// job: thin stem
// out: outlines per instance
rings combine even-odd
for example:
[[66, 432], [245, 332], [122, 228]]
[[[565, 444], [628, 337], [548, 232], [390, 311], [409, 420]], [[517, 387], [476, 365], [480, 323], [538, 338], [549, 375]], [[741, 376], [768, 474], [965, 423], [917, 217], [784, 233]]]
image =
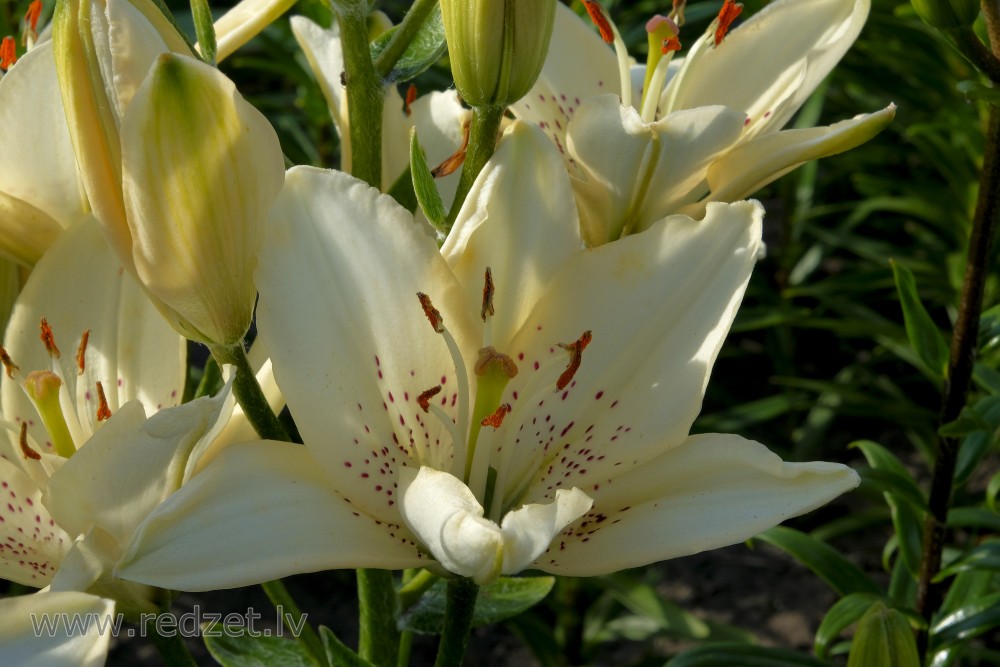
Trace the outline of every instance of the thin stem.
[[235, 376], [233, 390], [236, 399], [243, 410], [248, 420], [261, 438], [285, 441], [290, 441], [286, 430], [272, 411], [251, 367], [241, 343], [232, 347], [220, 346], [211, 346], [211, 351], [219, 365], [230, 364], [235, 366]]
[[319, 665], [328, 666], [327, 656], [321, 640], [312, 627], [307, 621], [307, 617], [301, 611], [281, 580], [273, 580], [261, 584], [262, 588], [275, 607], [282, 614], [282, 621], [286, 626], [301, 629], [295, 639], [317, 660]]
[[374, 65], [376, 73], [383, 80], [387, 78], [398, 61], [412, 41], [426, 19], [437, 4], [438, 0], [415, 0], [394, 33], [388, 44], [376, 59]]
[[416, 603], [431, 586], [438, 581], [438, 577], [427, 570], [415, 570], [415, 573], [403, 585], [398, 591], [398, 595], [401, 609], [405, 610], [409, 607]]
[[[197, 663], [192, 656], [184, 643], [181, 633], [175, 631], [162, 635], [157, 629], [157, 620], [159, 616], [154, 617], [150, 615], [146, 617], [145, 626], [145, 633], [150, 639], [163, 659], [164, 664], [174, 667], [197, 667]], [[172, 623], [176, 620], [170, 617]]]
[[996, 54], [1000, 53], [1000, 2], [997, 0], [981, 0], [981, 8], [984, 16], [984, 20], [990, 41], [990, 46], [993, 53]]
[[391, 572], [385, 570], [369, 569], [358, 569], [357, 574], [357, 581], [359, 604], [359, 655], [378, 667], [395, 667], [398, 661], [400, 637], [396, 624], [396, 595]]
[[479, 588], [472, 580], [465, 578], [448, 580], [443, 633], [440, 640], [435, 667], [457, 667], [461, 665], [466, 649], [471, 628], [474, 610]]
[[447, 219], [448, 229], [453, 225], [472, 186], [479, 174], [494, 152], [498, 133], [506, 108], [505, 106], [484, 106], [473, 108], [468, 147], [457, 191]]
[[1000, 59], [983, 44], [971, 28], [955, 32], [953, 36], [956, 48], [976, 67], [994, 83], [1000, 83]]
[[[990, 105], [985, 151], [977, 203], [970, 236], [966, 269], [960, 298], [958, 315], [951, 342], [949, 368], [940, 417], [941, 424], [946, 424], [958, 418], [967, 401], [973, 375], [983, 295], [1000, 208], [1000, 107]], [[940, 568], [948, 512], [959, 445], [958, 438], [941, 438], [934, 467], [929, 502], [930, 512], [924, 524], [923, 555], [917, 593], [917, 609], [928, 621], [938, 607], [942, 598], [941, 585], [931, 585], [931, 580]]]
[[350, 2], [334, 2], [340, 27], [345, 67], [344, 83], [347, 93], [350, 136], [352, 175], [377, 188], [381, 188], [382, 110], [384, 95], [381, 79], [376, 74], [370, 55], [367, 21], [368, 0], [355, 0]]

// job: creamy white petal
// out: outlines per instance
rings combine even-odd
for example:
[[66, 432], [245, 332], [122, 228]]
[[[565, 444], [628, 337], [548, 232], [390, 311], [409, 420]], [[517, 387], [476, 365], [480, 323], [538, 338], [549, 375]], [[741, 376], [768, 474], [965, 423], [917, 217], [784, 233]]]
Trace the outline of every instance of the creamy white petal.
[[470, 578], [480, 584], [488, 583], [499, 575], [504, 559], [504, 539], [499, 526], [483, 517], [484, 511], [472, 491], [459, 479], [448, 473], [426, 467], [401, 469], [399, 475], [401, 501], [400, 512], [404, 522], [422, 544], [447, 571]]
[[139, 87], [145, 79], [157, 57], [171, 50], [163, 38], [137, 7], [127, 0], [107, 0], [106, 15], [108, 26], [108, 44], [112, 66], [112, 74], [109, 81], [114, 98], [118, 119], [121, 119]]
[[528, 567], [548, 549], [554, 537], [569, 525], [587, 513], [593, 505], [593, 500], [577, 488], [557, 490], [553, 502], [542, 504], [536, 503], [525, 505], [505, 515], [500, 525], [504, 541], [503, 574], [516, 573]]
[[346, 96], [340, 78], [344, 68], [343, 52], [339, 35], [339, 26], [335, 21], [330, 29], [325, 29], [304, 16], [293, 16], [290, 20], [292, 31], [310, 66], [321, 90], [325, 97], [341, 143], [341, 169], [349, 173], [350, 163], [349, 123]]
[[0, 457], [0, 577], [33, 587], [43, 587], [49, 583], [64, 555], [70, 547], [72, 540], [53, 520], [41, 501], [43, 490], [12, 462]]
[[[556, 489], [576, 486], [589, 494], [594, 484], [639, 465], [684, 440], [700, 408], [709, 373], [742, 298], [760, 243], [762, 208], [755, 201], [727, 205], [711, 204], [703, 221], [673, 215], [646, 231], [577, 255], [548, 283], [547, 290], [508, 351], [520, 362], [521, 374], [507, 388], [512, 409], [497, 435], [516, 448], [504, 489], [504, 506], [550, 498]], [[561, 372], [570, 363], [570, 354], [556, 345], [576, 341], [588, 329], [593, 337], [570, 384], [558, 391], [551, 380], [529, 396], [525, 388], [537, 366]], [[525, 498], [520, 495], [530, 483], [534, 488]]]
[[495, 154], [476, 180], [441, 251], [467, 293], [467, 311], [477, 313], [481, 310], [485, 268], [490, 267], [495, 286], [494, 307], [495, 315], [489, 319], [493, 344], [502, 350], [513, 335], [522, 325], [542, 290], [559, 267], [582, 247], [572, 191], [567, 174], [558, 155], [541, 131], [524, 122], [515, 122], [506, 133]]
[[[26, 53], [0, 81], [0, 128], [0, 154], [8, 156], [9, 164], [0, 174], [0, 193], [21, 200], [44, 213], [44, 228], [19, 231], [18, 235], [29, 231], [39, 239], [37, 244], [23, 243], [45, 249], [62, 230], [69, 227], [87, 214], [88, 208], [67, 124], [55, 68], [52, 43], [42, 43]], [[7, 217], [0, 202], [0, 226], [5, 237], [13, 233], [12, 225], [18, 225], [18, 220]], [[0, 241], [0, 247], [17, 243], [19, 239], [11, 238]], [[30, 262], [37, 261], [40, 252]], [[18, 257], [19, 262], [27, 259]]]
[[537, 559], [538, 568], [554, 573], [580, 577], [603, 574], [741, 542], [781, 521], [810, 511], [858, 485], [860, 477], [848, 467], [828, 462], [786, 463], [758, 443], [734, 435], [706, 434], [696, 435], [647, 464], [602, 485], [590, 513], [556, 539], [548, 553]]
[[242, 0], [216, 21], [214, 26], [217, 42], [216, 60], [221, 61], [255, 36], [289, 9], [296, 0]]
[[[39, 338], [39, 321], [45, 316], [61, 349], [60, 368], [70, 398], [63, 409], [80, 417], [79, 447], [93, 431], [97, 408], [96, 381], [101, 381], [112, 413], [129, 400], [138, 399], [150, 411], [177, 404], [184, 384], [186, 343], [160, 316], [133, 278], [124, 272], [92, 217], [63, 234], [33, 271], [17, 301], [3, 344], [23, 373], [50, 368], [53, 364]], [[3, 415], [11, 421], [28, 420], [31, 437], [43, 447], [49, 439], [29, 399], [17, 385], [5, 377], [0, 382]], [[75, 355], [84, 330], [90, 330], [84, 374], [80, 377]]]
[[661, 102], [663, 112], [719, 104], [748, 113], [751, 133], [775, 131], [782, 127], [841, 58], [860, 33], [870, 8], [870, 0], [776, 0], [728, 34], [718, 47], [709, 46], [714, 35], [706, 34], [693, 46], [681, 70], [664, 92]]
[[[0, 599], [0, 664], [27, 667], [99, 667], [105, 664], [115, 608], [114, 601], [79, 592], [41, 592], [36, 594]], [[66, 622], [72, 623], [75, 618], [80, 625], [70, 628]]]
[[653, 123], [644, 123], [635, 109], [622, 106], [615, 96], [599, 96], [586, 100], [570, 124], [567, 139], [570, 154], [579, 168], [579, 178], [574, 181], [585, 239], [589, 245], [598, 245], [642, 229], [676, 211], [681, 204], [689, 203], [704, 193], [697, 191], [713, 159], [738, 141], [743, 131], [745, 117], [743, 113], [719, 106], [704, 107], [676, 112]]
[[405, 209], [360, 181], [342, 173], [300, 167], [289, 170], [285, 186], [272, 211], [272, 222], [256, 276], [260, 296], [257, 318], [261, 337], [271, 353], [275, 376], [303, 438], [344, 496], [374, 516], [397, 517], [394, 469], [408, 463], [425, 463], [446, 469], [452, 461], [452, 438], [437, 418], [422, 411], [416, 402], [421, 393], [440, 383], [444, 391], [433, 400], [453, 416], [457, 414], [458, 386], [455, 365], [441, 336], [433, 331], [415, 293], [425, 291], [445, 317], [445, 324], [461, 341], [473, 326], [467, 323], [461, 290], [435, 245]]
[[258, 440], [229, 448], [151, 514], [126, 550], [116, 574], [122, 578], [174, 589], [197, 591], [254, 584], [292, 574], [336, 568], [367, 567], [385, 569], [417, 567], [426, 562], [404, 527], [375, 520], [343, 500], [321, 468], [302, 445]]
[[587, 97], [606, 93], [619, 94], [621, 85], [616, 56], [611, 46], [605, 44], [592, 24], [576, 15], [572, 10], [559, 3], [556, 10], [554, 28], [547, 57], [537, 81], [530, 92], [511, 107], [517, 117], [536, 124], [550, 136], [560, 148], [564, 148], [566, 127], [577, 109]]

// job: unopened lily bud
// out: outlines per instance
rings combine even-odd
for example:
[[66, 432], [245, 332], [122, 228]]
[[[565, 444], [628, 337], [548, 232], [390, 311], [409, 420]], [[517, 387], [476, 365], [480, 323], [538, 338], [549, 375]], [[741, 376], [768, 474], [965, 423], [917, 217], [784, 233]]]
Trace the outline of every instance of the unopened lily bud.
[[133, 100], [121, 126], [124, 201], [133, 242], [132, 255], [137, 275], [169, 321], [185, 336], [208, 343], [231, 345], [241, 341], [251, 321], [256, 292], [253, 277], [264, 220], [284, 181], [284, 165], [278, 138], [265, 117], [239, 95], [232, 82], [217, 70], [191, 57], [162, 53]]
[[958, 29], [967, 29], [971, 27], [978, 17], [980, 10], [980, 4], [978, 0], [910, 0], [916, 12], [924, 22], [940, 30], [946, 31]]
[[863, 667], [871, 665], [883, 665], [887, 667], [919, 667], [920, 663], [913, 632], [905, 618], [899, 611], [888, 608], [880, 602], [876, 602], [860, 619], [854, 637], [848, 661], [848, 667]]
[[460, 95], [471, 106], [504, 106], [514, 103], [526, 94], [535, 83], [546, 57], [553, 28], [556, 0], [441, 0], [441, 6], [453, 76]]

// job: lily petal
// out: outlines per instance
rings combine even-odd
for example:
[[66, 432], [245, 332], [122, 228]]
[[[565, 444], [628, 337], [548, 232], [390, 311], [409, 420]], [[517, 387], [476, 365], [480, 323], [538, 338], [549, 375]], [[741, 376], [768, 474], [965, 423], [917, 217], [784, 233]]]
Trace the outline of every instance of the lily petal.
[[592, 513], [566, 531], [548, 553], [538, 559], [537, 566], [547, 572], [573, 576], [592, 576], [738, 543], [786, 519], [802, 514], [857, 486], [861, 478], [847, 466], [826, 462], [786, 463], [758, 443], [734, 435], [708, 434], [696, 435], [652, 461], [616, 479], [596, 492]]
[[[707, 173], [708, 186], [712, 189], [707, 201], [734, 201], [752, 193], [807, 161], [843, 152], [865, 143], [888, 126], [895, 114], [895, 105], [890, 104], [886, 109], [870, 114], [866, 114], [825, 127], [786, 130], [766, 135], [759, 135], [737, 147], [712, 164]], [[705, 202], [699, 202], [683, 209], [683, 213], [697, 218], [704, 210]]]
[[[74, 415], [68, 421], [81, 420], [73, 439], [79, 447], [94, 430], [97, 410], [96, 381], [101, 381], [112, 413], [129, 400], [138, 399], [150, 410], [177, 404], [184, 383], [186, 342], [168, 326], [132, 277], [125, 273], [92, 217], [64, 233], [38, 263], [17, 300], [4, 340], [4, 347], [24, 372], [51, 368], [53, 363], [38, 337], [40, 319], [45, 316], [63, 353], [58, 362], [64, 382], [75, 384], [70, 403], [63, 404], [64, 412]], [[28, 420], [30, 436], [41, 445], [50, 438], [35, 413], [35, 408], [15, 381], [0, 382], [3, 415], [10, 420]], [[82, 376], [74, 354], [84, 330], [90, 331]]]
[[692, 47], [681, 69], [666, 88], [661, 98], [663, 112], [719, 104], [748, 113], [753, 134], [774, 131], [783, 126], [842, 57], [860, 33], [870, 9], [870, 0], [776, 0], [731, 32], [718, 47], [708, 46], [713, 36], [707, 32]]
[[[99, 667], [105, 664], [115, 608], [113, 601], [80, 592], [42, 592], [34, 594], [2, 599], [0, 603], [0, 664], [26, 667]], [[66, 621], [74, 618], [84, 619], [88, 624], [83, 632], [67, 627]], [[51, 632], [37, 630], [42, 622], [50, 623]]]
[[556, 270], [582, 247], [575, 205], [568, 177], [558, 154], [541, 131], [527, 123], [515, 122], [508, 131], [493, 157], [476, 180], [441, 251], [467, 293], [469, 313], [481, 310], [485, 267], [490, 267], [495, 285], [495, 313], [490, 323], [494, 344], [501, 350], [523, 323], [539, 294]]
[[254, 584], [295, 573], [350, 567], [396, 569], [419, 566], [427, 561], [402, 527], [376, 524], [376, 520], [358, 511], [335, 491], [317, 461], [300, 445], [270, 441], [256, 441], [229, 448], [151, 514], [126, 549], [116, 574], [122, 578], [179, 590], [198, 591]]
[[70, 547], [72, 540], [53, 520], [41, 500], [42, 492], [36, 484], [12, 462], [0, 457], [0, 545], [0, 578], [35, 587], [44, 587], [49, 583], [63, 557]]
[[216, 60], [221, 61], [255, 36], [294, 5], [295, 0], [242, 0], [216, 21], [214, 26], [217, 42]]
[[592, 508], [593, 500], [578, 488], [557, 490], [553, 502], [543, 504], [535, 503], [525, 505], [505, 515], [502, 521], [501, 528], [504, 540], [503, 574], [515, 574], [528, 567], [548, 549], [554, 537], [570, 524], [586, 514]]

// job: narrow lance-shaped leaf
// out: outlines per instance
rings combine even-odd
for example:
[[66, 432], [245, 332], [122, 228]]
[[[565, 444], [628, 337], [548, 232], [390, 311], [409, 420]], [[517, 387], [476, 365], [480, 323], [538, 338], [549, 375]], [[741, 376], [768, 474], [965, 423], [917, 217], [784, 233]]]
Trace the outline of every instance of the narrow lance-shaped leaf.
[[819, 657], [825, 659], [829, 657], [829, 650], [833, 641], [837, 639], [841, 632], [856, 622], [879, 600], [878, 596], [867, 593], [853, 593], [838, 600], [826, 613], [816, 633], [814, 648], [814, 653]]
[[902, 613], [876, 602], [861, 619], [856, 631], [848, 661], [848, 667], [864, 667], [876, 665], [883, 667], [920, 667], [920, 662], [914, 635]]
[[919, 297], [914, 276], [908, 268], [898, 262], [890, 260], [903, 312], [905, 327], [910, 343], [926, 367], [938, 378], [945, 378], [949, 356], [948, 346], [940, 331], [929, 315]]
[[410, 162], [414, 193], [425, 216], [438, 230], [444, 230], [447, 213], [417, 137], [416, 127], [412, 127], [410, 133]]
[[781, 526], [777, 526], [761, 533], [756, 537], [790, 554], [819, 576], [841, 595], [857, 592], [866, 592], [881, 595], [881, 588], [863, 572], [830, 546], [819, 540], [799, 531]]

